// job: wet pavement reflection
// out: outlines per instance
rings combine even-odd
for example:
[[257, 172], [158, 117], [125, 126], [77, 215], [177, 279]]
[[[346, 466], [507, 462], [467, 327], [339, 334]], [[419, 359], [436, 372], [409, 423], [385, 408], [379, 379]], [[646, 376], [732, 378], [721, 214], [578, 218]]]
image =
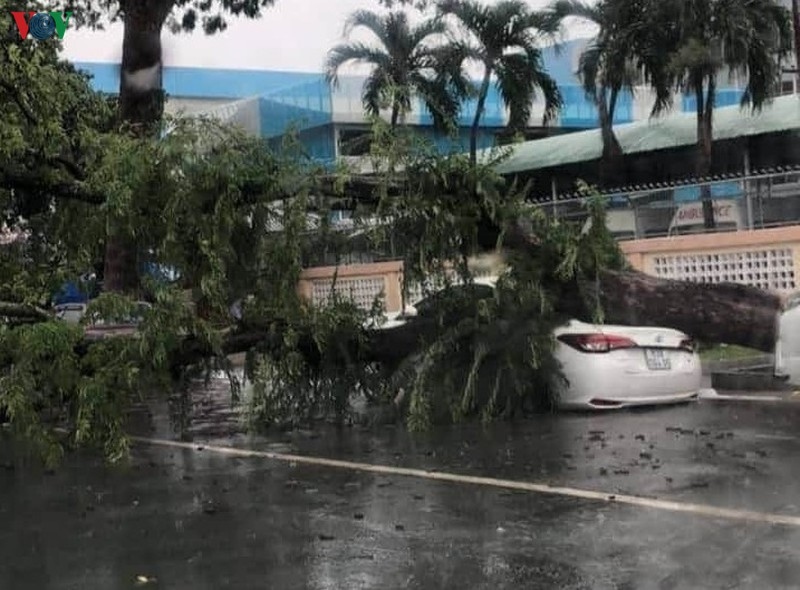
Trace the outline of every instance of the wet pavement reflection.
[[[16, 457], [7, 438], [0, 441], [0, 589], [114, 589], [146, 587], [178, 589], [259, 588], [291, 589], [422, 588], [796, 588], [800, 577], [800, 527], [742, 522], [640, 507], [478, 486], [299, 465], [265, 459], [226, 456], [211, 449], [170, 449], [136, 444], [131, 466], [111, 469], [89, 456], [71, 456], [52, 474]], [[464, 425], [414, 437], [397, 427], [328, 429], [252, 436], [238, 428], [229, 404], [211, 391], [197, 391], [188, 435], [199, 442], [536, 482], [764, 512], [800, 515], [799, 403], [706, 403], [644, 411], [542, 416], [512, 424]], [[150, 404], [152, 415], [138, 425], [150, 436], [179, 438], [168, 418], [168, 405]]]

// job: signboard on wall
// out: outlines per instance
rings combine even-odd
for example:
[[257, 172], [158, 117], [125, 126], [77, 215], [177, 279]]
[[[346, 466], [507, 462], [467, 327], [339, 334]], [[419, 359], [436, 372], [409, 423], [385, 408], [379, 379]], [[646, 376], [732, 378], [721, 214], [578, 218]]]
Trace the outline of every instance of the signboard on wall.
[[[703, 202], [694, 202], [680, 206], [675, 213], [670, 224], [670, 233], [679, 228], [685, 228], [695, 226], [702, 226], [704, 222], [703, 209]], [[736, 200], [712, 200], [714, 211], [714, 218], [717, 225], [727, 225], [734, 224], [738, 229], [742, 225], [739, 205]]]

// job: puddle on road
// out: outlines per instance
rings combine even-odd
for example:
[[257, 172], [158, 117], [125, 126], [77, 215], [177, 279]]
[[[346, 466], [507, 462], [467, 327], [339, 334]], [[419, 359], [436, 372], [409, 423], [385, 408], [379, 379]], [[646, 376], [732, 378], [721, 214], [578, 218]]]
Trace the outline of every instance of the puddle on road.
[[154, 394], [145, 397], [144, 401], [135, 405], [131, 412], [131, 428], [134, 433], [157, 437], [178, 438], [182, 440], [229, 438], [248, 433], [245, 421], [246, 401], [242, 400], [238, 403], [233, 400], [229, 381], [222, 375], [216, 375], [207, 384], [202, 379], [195, 381], [186, 392], [173, 393], [166, 397]]

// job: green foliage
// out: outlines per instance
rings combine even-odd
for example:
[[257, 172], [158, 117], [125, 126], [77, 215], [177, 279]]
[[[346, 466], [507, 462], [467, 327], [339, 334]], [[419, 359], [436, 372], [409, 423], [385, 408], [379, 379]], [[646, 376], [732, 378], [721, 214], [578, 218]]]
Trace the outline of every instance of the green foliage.
[[515, 205], [514, 199], [507, 199], [502, 180], [493, 167], [508, 154], [508, 149], [499, 149], [487, 156], [486, 160], [473, 166], [465, 154], [442, 157], [435, 146], [404, 130], [391, 131], [383, 122], [375, 122], [371, 156], [379, 177], [376, 193], [378, 201], [374, 216], [388, 222], [369, 229], [375, 243], [386, 239], [387, 232], [392, 232], [397, 250], [404, 254], [404, 279], [406, 283], [424, 283], [429, 279], [436, 283], [445, 282], [449, 266], [455, 262], [457, 272], [464, 278], [468, 273], [466, 266], [467, 260], [477, 248], [479, 226], [486, 211], [501, 225], [510, 221]]
[[476, 135], [483, 112], [490, 85], [495, 84], [509, 113], [509, 128], [514, 131], [526, 128], [531, 117], [533, 101], [539, 92], [543, 95], [545, 106], [544, 123], [556, 116], [562, 105], [562, 98], [555, 81], [546, 70], [543, 62], [541, 41], [553, 41], [557, 23], [549, 14], [532, 11], [527, 3], [520, 0], [504, 0], [494, 3], [484, 3], [477, 0], [442, 0], [436, 4], [440, 15], [454, 18], [462, 30], [462, 35], [456, 37], [451, 45], [460, 65], [476, 64], [483, 70], [483, 80], [477, 91], [477, 105], [471, 132], [470, 154], [472, 163], [476, 161]]
[[[95, 197], [86, 184], [86, 169], [96, 164], [103, 155], [101, 143], [113, 115], [104, 99], [90, 90], [85, 77], [76, 73], [70, 65], [57, 61], [58, 41], [42, 43], [20, 40], [9, 13], [5, 11], [0, 14], [0, 110], [4, 114], [0, 124], [0, 227], [27, 235], [27, 239], [0, 252], [0, 268], [3, 278], [0, 294], [1, 300], [44, 304], [57, 285], [63, 283], [64, 277], [85, 272], [94, 259], [102, 225], [93, 223], [94, 217], [87, 214]], [[16, 8], [42, 9], [41, 5], [29, 3]], [[54, 214], [55, 199], [60, 199], [58, 214]], [[84, 231], [80, 235], [75, 231], [78, 226]]]
[[[673, 0], [658, 10], [674, 10], [672, 26], [661, 29], [661, 34], [656, 39], [667, 42], [662, 49], [667, 52], [666, 77], [676, 88], [685, 92], [713, 92], [717, 77], [725, 73], [744, 76], [747, 82], [741, 104], [758, 109], [769, 99], [781, 76], [781, 62], [791, 51], [793, 39], [790, 12], [774, 0], [755, 0], [743, 3], [726, 0], [705, 0], [701, 1]], [[713, 108], [714, 96], [707, 99], [709, 107]]]
[[264, 10], [274, 4], [274, 0], [140, 0], [136, 2], [129, 0], [79, 0], [69, 5], [74, 14], [70, 22], [79, 27], [87, 27], [103, 29], [106, 24], [124, 20], [126, 13], [142, 10], [149, 11], [158, 21], [159, 28], [165, 22], [172, 32], [194, 32], [199, 26], [207, 35], [226, 31], [228, 17], [260, 18]]
[[441, 20], [427, 20], [416, 26], [411, 25], [405, 11], [395, 11], [384, 16], [368, 10], [358, 10], [349, 17], [345, 27], [347, 34], [356, 28], [368, 30], [378, 45], [359, 42], [342, 43], [331, 49], [325, 65], [326, 77], [334, 86], [338, 84], [338, 70], [349, 64], [368, 65], [371, 69], [363, 87], [363, 102], [365, 111], [371, 116], [378, 117], [383, 109], [390, 110], [392, 127], [402, 121], [411, 110], [413, 98], [420, 98], [432, 115], [436, 128], [453, 130], [460, 107], [460, 99], [464, 97], [466, 86], [460, 71], [460, 63], [452, 59], [454, 54], [450, 47], [435, 44], [436, 39], [444, 36], [447, 30]]
[[168, 119], [161, 139], [135, 137], [114, 131], [107, 102], [90, 90], [86, 80], [55, 60], [54, 51], [2, 36], [0, 79], [0, 105], [6, 115], [0, 123], [0, 210], [3, 222], [24, 238], [0, 248], [0, 302], [25, 306], [48, 306], [52, 294], [65, 282], [101, 265], [105, 238], [111, 230], [131, 238], [140, 247], [139, 259], [178, 271], [180, 282], [166, 285], [146, 280], [143, 293], [153, 305], [143, 315], [133, 299], [105, 293], [91, 304], [86, 322], [122, 323], [142, 315], [136, 336], [86, 343], [81, 328], [52, 321], [29, 326], [2, 324], [0, 409], [11, 417], [13, 428], [51, 460], [60, 441], [49, 433], [53, 424], [63, 426], [73, 444], [98, 447], [115, 461], [126, 456], [124, 415], [141, 393], [180, 386], [192, 368], [179, 365], [188, 341], [206, 353], [190, 362], [209, 369], [222, 364], [222, 329], [230, 327], [229, 304], [245, 299], [245, 321], [254, 326], [268, 325], [276, 318], [298, 318], [302, 304], [295, 290], [304, 252], [310, 240], [306, 217], [319, 176], [299, 155], [291, 142], [276, 154], [265, 143], [210, 120]]
[[[327, 212], [347, 195], [348, 170], [337, 170], [334, 180], [306, 158], [291, 135], [279, 150], [216, 121], [178, 118], [166, 120], [160, 137], [138, 137], [116, 131], [108, 103], [90, 90], [86, 81], [45, 51], [22, 58], [30, 46], [4, 40], [0, 80], [14, 81], [17, 94], [0, 83], [0, 105], [9, 115], [0, 124], [0, 206], [5, 224], [24, 231], [25, 239], [0, 249], [0, 302], [46, 307], [54, 290], [66, 280], [100, 267], [107, 235], [121, 236], [137, 245], [137, 260], [176, 270], [176, 282], [145, 281], [138, 297], [104, 294], [90, 305], [85, 323], [139, 322], [135, 335], [88, 342], [83, 327], [47, 320], [32, 325], [0, 324], [0, 410], [10, 415], [13, 428], [52, 461], [63, 448], [51, 427], [62, 427], [70, 444], [100, 449], [110, 460], [121, 461], [128, 454], [125, 413], [142, 395], [185, 386], [189, 377], [226, 365], [226, 338], [254, 332], [262, 336], [250, 349], [248, 374], [255, 383], [248, 404], [252, 424], [298, 425], [323, 416], [346, 421], [355, 395], [382, 403], [404, 390], [410, 428], [423, 429], [440, 420], [511, 415], [550, 400], [557, 392], [558, 370], [552, 355], [555, 301], [578, 280], [617, 262], [601, 229], [602, 207], [592, 210], [599, 223], [583, 237], [574, 225], [556, 223], [524, 202], [526, 187], [509, 186], [494, 171], [494, 164], [506, 155], [502, 149], [472, 163], [467, 156], [443, 157], [407, 130], [375, 121], [371, 155], [376, 172], [374, 204], [356, 210], [356, 223], [377, 243], [392, 238], [405, 261], [404, 282], [472, 282], [471, 257], [479, 250], [482, 230], [497, 231], [498, 246], [521, 222], [536, 239], [537, 246], [508, 257], [510, 269], [491, 298], [446, 298], [438, 326], [400, 367], [375, 367], [368, 355], [371, 340], [365, 326], [381, 317], [381, 300], [370, 310], [360, 310], [333, 288], [326, 305], [309, 306], [296, 290], [304, 260], [314, 251], [346, 249], [347, 238], [329, 226]], [[234, 302], [241, 303], [242, 318], [236, 322], [228, 311]], [[136, 299], [146, 299], [152, 306], [142, 311]]]
[[0, 376], [0, 410], [4, 410], [10, 418], [12, 427], [22, 438], [32, 444], [33, 450], [49, 463], [56, 461], [62, 453], [60, 443], [51, 429], [55, 425], [73, 427], [73, 443], [97, 446], [113, 461], [123, 459], [127, 450], [122, 423], [123, 413], [128, 404], [126, 398], [137, 390], [138, 359], [129, 354], [130, 342], [123, 340], [107, 341], [92, 347], [88, 354], [80, 355], [78, 349], [84, 333], [79, 328], [59, 322], [47, 322], [0, 331], [0, 356], [3, 360]]
[[584, 258], [579, 265], [584, 277], [594, 276], [603, 269], [620, 270], [626, 268], [627, 262], [617, 242], [608, 229], [606, 222], [606, 212], [610, 199], [601, 195], [596, 189], [579, 180], [578, 185], [579, 190], [584, 196], [586, 208], [589, 214], [589, 227], [586, 233], [582, 235], [583, 246], [582, 251]]
[[792, 47], [791, 13], [776, 0], [755, 0], [751, 2], [738, 2], [727, 0], [641, 0], [645, 2], [640, 13], [645, 15], [632, 30], [630, 42], [638, 64], [656, 95], [653, 113], [658, 114], [671, 108], [675, 90], [702, 97], [697, 116], [710, 120], [715, 104], [716, 91], [721, 77], [737, 75], [746, 80], [742, 103], [758, 110], [769, 101], [780, 80], [782, 64]]
[[361, 358], [366, 345], [365, 325], [379, 317], [381, 309], [378, 301], [371, 310], [362, 310], [332, 290], [328, 302], [323, 305], [302, 308], [297, 317], [292, 318], [269, 350], [258, 352], [249, 360], [253, 390], [249, 405], [250, 423], [262, 426], [272, 424], [284, 427], [305, 424], [320, 418], [333, 417], [339, 424], [347, 418], [352, 398], [356, 393], [374, 394], [378, 385], [371, 377], [372, 373]]
[[[470, 286], [475, 275], [468, 261], [478, 248], [478, 228], [488, 222], [500, 229], [498, 247], [502, 246], [504, 233], [524, 227], [534, 245], [526, 250], [506, 252], [507, 273], [501, 277], [492, 297], [478, 289], [449, 287], [437, 294], [425, 315], [438, 317], [437, 331], [426, 335], [420, 346], [392, 375], [389, 390], [404, 392], [408, 426], [414, 430], [426, 429], [435, 423], [479, 415], [485, 420], [552, 406], [564, 381], [554, 354], [553, 329], [568, 319], [555, 313], [557, 301], [584, 281], [595, 281], [603, 268], [622, 268], [625, 260], [605, 224], [605, 201], [584, 185], [592, 225], [585, 233], [578, 224], [553, 220], [539, 207], [525, 203], [527, 188], [508, 184], [493, 171], [493, 165], [507, 155], [501, 149], [473, 167], [465, 156], [439, 157], [424, 144], [411, 142], [401, 133], [381, 134], [379, 125], [372, 156], [384, 163], [377, 216], [390, 221], [389, 228], [376, 228], [373, 232], [395, 231], [402, 241], [406, 283], [428, 283], [433, 290], [457, 281]], [[401, 189], [396, 188], [396, 170], [403, 170]]]

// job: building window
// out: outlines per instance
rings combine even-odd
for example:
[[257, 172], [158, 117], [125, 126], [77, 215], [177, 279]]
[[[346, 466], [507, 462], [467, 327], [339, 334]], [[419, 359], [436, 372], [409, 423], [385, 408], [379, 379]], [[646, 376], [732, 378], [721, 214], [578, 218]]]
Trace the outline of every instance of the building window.
[[781, 84], [781, 95], [794, 94], [795, 90], [794, 85], [794, 80], [783, 80]]
[[361, 156], [369, 154], [371, 145], [370, 136], [370, 132], [366, 130], [362, 130], [342, 129], [339, 134], [339, 153], [343, 156]]

